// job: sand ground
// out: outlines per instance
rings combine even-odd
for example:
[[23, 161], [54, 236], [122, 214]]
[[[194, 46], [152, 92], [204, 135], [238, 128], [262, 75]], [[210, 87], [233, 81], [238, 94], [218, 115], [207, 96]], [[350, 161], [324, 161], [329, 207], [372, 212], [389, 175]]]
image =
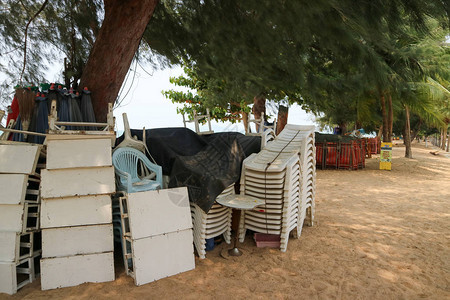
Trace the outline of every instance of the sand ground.
[[245, 252], [244, 256], [226, 260], [220, 256], [221, 250], [229, 246], [222, 244], [208, 254], [205, 260], [197, 260], [195, 270], [138, 287], [134, 286], [133, 279], [125, 275], [123, 268], [116, 267], [116, 281], [107, 283], [92, 284], [41, 292], [39, 280], [25, 287], [12, 297], [0, 294], [1, 299], [130, 299], [134, 298], [151, 299], [373, 299], [450, 299], [450, 158], [442, 152], [437, 157], [430, 154], [431, 148], [425, 148], [423, 144], [414, 144], [413, 153], [414, 159], [405, 159], [402, 144], [393, 148], [393, 171], [378, 171], [378, 156], [367, 160], [366, 169], [355, 171], [317, 170], [316, 221], [315, 227], [305, 227], [299, 240], [290, 238], [287, 252], [283, 253], [276, 249], [257, 248], [250, 235], [241, 246]]

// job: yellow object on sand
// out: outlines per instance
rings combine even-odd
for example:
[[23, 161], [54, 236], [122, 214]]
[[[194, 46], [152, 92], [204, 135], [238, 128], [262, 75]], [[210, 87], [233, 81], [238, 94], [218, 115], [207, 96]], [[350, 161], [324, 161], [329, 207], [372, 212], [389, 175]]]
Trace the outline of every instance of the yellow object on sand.
[[392, 143], [381, 143], [380, 162], [380, 170], [391, 170], [392, 154]]

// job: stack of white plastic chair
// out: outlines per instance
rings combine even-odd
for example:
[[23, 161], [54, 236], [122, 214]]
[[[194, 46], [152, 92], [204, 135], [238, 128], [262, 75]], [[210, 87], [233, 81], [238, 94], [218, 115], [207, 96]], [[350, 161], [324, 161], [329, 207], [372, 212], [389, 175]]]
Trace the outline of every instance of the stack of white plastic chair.
[[14, 294], [23, 286], [34, 281], [38, 273], [39, 260], [41, 253], [40, 233], [39, 222], [40, 198], [39, 194], [40, 172], [41, 167], [38, 163], [42, 147], [38, 145], [24, 144], [5, 144], [0, 146], [0, 264], [0, 293]]
[[295, 235], [299, 238], [307, 213], [310, 226], [312, 226], [314, 210], [315, 180], [315, 169], [314, 126], [302, 126], [286, 125], [284, 130], [258, 154], [253, 154], [244, 161], [241, 176], [241, 193], [265, 200], [265, 205], [259, 207], [252, 211], [243, 211], [241, 215], [240, 228], [240, 240], [243, 242], [247, 228], [256, 232], [280, 235], [281, 243], [280, 247], [281, 251], [286, 251], [290, 231], [294, 230]]
[[260, 153], [251, 155], [244, 161], [241, 176], [241, 194], [249, 195], [264, 200], [265, 205], [257, 207], [255, 210], [241, 212], [241, 216], [239, 232], [240, 242], [244, 241], [246, 230], [249, 229], [261, 233], [273, 234], [280, 235], [281, 243], [280, 247], [281, 251], [286, 252], [289, 234], [293, 230], [298, 228], [298, 208], [300, 193], [300, 165], [299, 156], [294, 153], [277, 153], [266, 150], [262, 150]]
[[[214, 203], [210, 210], [206, 213], [197, 205], [191, 202], [190, 203], [193, 227], [194, 240], [194, 244], [200, 259], [204, 259], [206, 256], [206, 239], [214, 238], [222, 234], [226, 243], [230, 244], [231, 240], [231, 232], [232, 210], [217, 203]], [[217, 198], [232, 194], [234, 194], [234, 184], [232, 184], [223, 191]]]
[[[266, 149], [272, 149], [272, 151], [279, 151], [279, 148], [275, 148], [275, 146], [288, 145], [283, 151], [297, 151], [300, 156], [301, 173], [300, 184], [301, 188], [300, 209], [302, 218], [304, 218], [303, 214], [307, 214], [305, 215], [308, 226], [313, 226], [314, 219], [315, 201], [316, 164], [315, 143], [315, 126], [305, 126], [288, 124], [281, 133], [277, 136], [276, 143], [269, 144]], [[302, 219], [299, 224], [300, 225], [304, 224]], [[298, 231], [301, 232], [301, 226]]]

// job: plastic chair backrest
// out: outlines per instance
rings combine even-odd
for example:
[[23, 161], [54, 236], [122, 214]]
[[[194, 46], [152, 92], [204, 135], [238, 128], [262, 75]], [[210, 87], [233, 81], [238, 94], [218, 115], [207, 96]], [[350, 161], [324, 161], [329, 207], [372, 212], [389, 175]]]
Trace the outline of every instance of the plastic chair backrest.
[[[157, 165], [152, 163], [142, 152], [133, 148], [128, 147], [124, 147], [115, 150], [112, 157], [112, 161], [115, 168], [122, 172], [128, 173], [131, 177], [131, 183], [135, 183], [141, 181], [138, 172], [138, 167], [142, 166], [146, 167], [157, 174], [155, 180], [160, 186], [162, 189], [162, 174], [161, 167]], [[141, 165], [138, 164], [141, 163]]]

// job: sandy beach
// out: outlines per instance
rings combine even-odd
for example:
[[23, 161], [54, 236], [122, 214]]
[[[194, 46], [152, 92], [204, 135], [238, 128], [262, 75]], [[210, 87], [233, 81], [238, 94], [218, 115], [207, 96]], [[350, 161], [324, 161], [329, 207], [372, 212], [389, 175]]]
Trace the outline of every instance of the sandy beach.
[[26, 286], [13, 296], [0, 293], [0, 299], [213, 299], [450, 299], [450, 157], [442, 151], [436, 157], [429, 152], [437, 149], [413, 143], [413, 159], [404, 158], [404, 147], [400, 144], [395, 146], [393, 152], [393, 171], [378, 171], [378, 154], [366, 160], [366, 168], [358, 171], [336, 170], [317, 170], [316, 219], [315, 227], [304, 227], [300, 240], [290, 238], [287, 251], [283, 253], [277, 249], [257, 248], [250, 234], [241, 246], [245, 256], [225, 259], [220, 256], [222, 249], [231, 247], [223, 243], [207, 254], [207, 258], [203, 260], [196, 259], [196, 269], [188, 272], [138, 287], [134, 285], [133, 279], [125, 274], [123, 267], [116, 263], [116, 281], [107, 283], [85, 284], [75, 287], [44, 291], [40, 291], [40, 280]]

